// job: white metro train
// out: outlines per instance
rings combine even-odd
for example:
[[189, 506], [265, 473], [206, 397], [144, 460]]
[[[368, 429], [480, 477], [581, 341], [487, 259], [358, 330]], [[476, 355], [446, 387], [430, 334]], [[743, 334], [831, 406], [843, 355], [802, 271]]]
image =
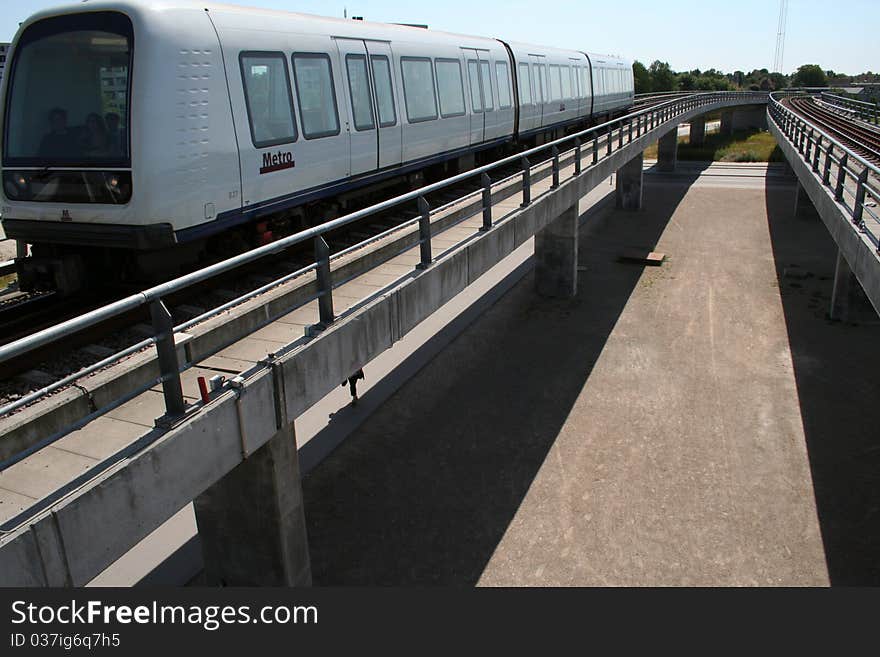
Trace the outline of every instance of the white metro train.
[[19, 261], [20, 278], [25, 288], [46, 276], [58, 288], [76, 288], [90, 271], [127, 277], [129, 270], [170, 270], [209, 252], [268, 241], [361, 203], [390, 185], [409, 185], [461, 171], [489, 159], [626, 111], [634, 101], [631, 63], [616, 58], [407, 26], [338, 19], [185, 0], [90, 0], [36, 14], [23, 24], [15, 38], [2, 90], [2, 221], [7, 236], [31, 245], [30, 256]]

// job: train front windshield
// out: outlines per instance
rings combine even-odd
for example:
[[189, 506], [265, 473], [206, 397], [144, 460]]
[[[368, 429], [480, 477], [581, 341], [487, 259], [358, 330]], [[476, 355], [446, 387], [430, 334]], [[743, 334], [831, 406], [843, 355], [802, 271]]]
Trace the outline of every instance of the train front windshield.
[[[11, 199], [80, 202], [123, 202], [124, 190], [120, 189], [120, 172], [111, 170], [130, 167], [129, 106], [133, 36], [130, 19], [117, 12], [93, 12], [46, 19], [33, 24], [24, 31], [15, 48], [7, 90], [3, 147], [4, 190]], [[67, 172], [51, 171], [56, 167], [67, 168]]]

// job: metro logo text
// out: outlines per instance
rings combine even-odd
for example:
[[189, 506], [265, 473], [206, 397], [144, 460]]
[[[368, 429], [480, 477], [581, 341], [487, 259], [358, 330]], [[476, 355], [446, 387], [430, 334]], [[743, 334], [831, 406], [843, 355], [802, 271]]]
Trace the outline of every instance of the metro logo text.
[[260, 174], [264, 174], [294, 167], [295, 163], [291, 152], [285, 152], [279, 151], [272, 153], [264, 153], [262, 157], [262, 166], [259, 171]]

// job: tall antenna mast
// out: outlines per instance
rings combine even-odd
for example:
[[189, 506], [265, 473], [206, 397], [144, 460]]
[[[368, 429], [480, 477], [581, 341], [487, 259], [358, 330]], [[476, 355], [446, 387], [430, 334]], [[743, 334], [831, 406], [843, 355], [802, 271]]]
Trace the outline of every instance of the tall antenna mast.
[[779, 16], [778, 21], [777, 36], [773, 68], [773, 72], [782, 72], [784, 56], [785, 36], [787, 20], [788, 4], [788, 0], [780, 0]]

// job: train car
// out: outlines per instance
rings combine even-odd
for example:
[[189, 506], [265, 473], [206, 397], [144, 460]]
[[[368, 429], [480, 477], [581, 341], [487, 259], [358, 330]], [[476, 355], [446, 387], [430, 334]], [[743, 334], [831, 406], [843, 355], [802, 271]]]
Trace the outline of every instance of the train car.
[[31, 244], [30, 255], [17, 263], [22, 288], [44, 285], [72, 291], [91, 276], [122, 278], [169, 275], [209, 253], [222, 255], [317, 222], [390, 184], [418, 184], [425, 171], [454, 172], [526, 144], [556, 136], [597, 116], [625, 110], [633, 95], [622, 95], [624, 61], [606, 59], [597, 73], [588, 54], [424, 29], [183, 0], [95, 0], [35, 14], [23, 24], [16, 36], [2, 94], [2, 220], [7, 236]]

